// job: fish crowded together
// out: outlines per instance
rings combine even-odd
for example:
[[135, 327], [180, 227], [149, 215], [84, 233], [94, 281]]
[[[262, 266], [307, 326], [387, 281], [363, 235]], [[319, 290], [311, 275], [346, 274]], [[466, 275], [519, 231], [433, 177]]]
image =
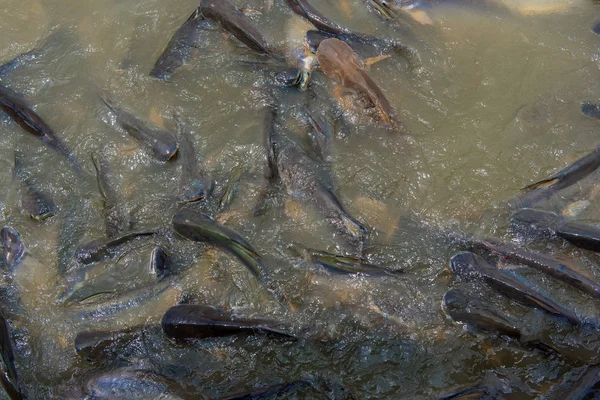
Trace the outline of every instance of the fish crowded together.
[[[134, 39], [120, 61], [108, 60], [115, 76], [128, 77], [123, 87], [94, 77], [93, 68], [86, 80], [73, 73], [38, 84], [30, 75], [43, 63], [59, 64], [66, 71], [97, 48], [80, 46], [94, 29], [84, 17], [77, 27], [54, 25], [35, 47], [0, 64], [0, 106], [9, 180], [1, 208], [5, 226], [1, 229], [2, 274], [0, 318], [0, 379], [6, 399], [119, 399], [414, 398], [425, 399], [524, 398], [573, 399], [600, 398], [600, 282], [594, 253], [600, 252], [600, 226], [580, 218], [598, 194], [600, 146], [539, 182], [529, 184], [490, 210], [466, 203], [465, 222], [441, 223], [416, 210], [401, 207], [397, 214], [386, 202], [386, 190], [371, 190], [349, 202], [348, 187], [370, 177], [340, 179], [339, 168], [361, 175], [357, 152], [347, 141], [366, 132], [417, 171], [432, 160], [418, 143], [418, 127], [403, 108], [393, 90], [378, 79], [378, 70], [391, 69], [404, 80], [430, 81], [427, 65], [437, 52], [426, 49], [442, 29], [435, 17], [460, 7], [489, 18], [541, 18], [595, 8], [592, 1], [515, 0], [455, 1], [311, 0], [262, 1], [202, 0], [179, 18], [153, 65], [135, 55]], [[76, 99], [69, 106], [69, 129], [35, 101], [50, 87], [63, 87], [92, 102], [97, 121], [84, 120]], [[139, 88], [150, 103], [168, 104], [161, 91], [185, 96], [190, 105], [163, 110], [169, 124], [155, 107], [147, 118], [120, 95]], [[241, 133], [218, 153], [210, 152], [203, 135], [220, 140], [219, 124], [236, 114], [243, 114], [233, 124]], [[386, 36], [344, 26], [356, 9], [397, 34]], [[256, 19], [273, 14], [286, 16], [286, 38], [267, 39]], [[65, 132], [98, 122], [108, 133], [103, 139], [78, 142]], [[210, 82], [222, 81], [253, 107], [228, 106]], [[543, 108], [514, 108], [514, 119], [545, 123]], [[578, 117], [599, 121], [600, 104], [582, 97]], [[203, 56], [216, 59], [203, 81], [185, 77], [192, 65], [203, 65]], [[600, 43], [600, 24], [591, 20], [585, 30]], [[246, 87], [224, 71], [228, 69], [253, 81]], [[411, 188], [408, 176], [396, 176], [396, 186]], [[215, 96], [196, 101], [198, 86]], [[202, 132], [204, 120], [211, 118], [215, 132]], [[552, 171], [560, 168], [558, 157], [548, 159]], [[134, 5], [118, 2], [113, 6], [120, 11]], [[139, 12], [140, 18], [158, 19], [156, 14]], [[334, 2], [342, 13], [328, 16]], [[124, 142], [105, 142], [120, 133]], [[65, 48], [76, 49], [66, 62]], [[339, 146], [347, 153], [340, 166]]]

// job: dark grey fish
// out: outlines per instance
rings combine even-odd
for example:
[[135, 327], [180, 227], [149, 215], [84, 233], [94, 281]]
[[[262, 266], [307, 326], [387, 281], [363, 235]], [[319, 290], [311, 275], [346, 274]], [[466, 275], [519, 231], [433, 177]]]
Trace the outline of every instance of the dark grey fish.
[[324, 268], [332, 272], [340, 274], [354, 274], [358, 273], [369, 276], [393, 276], [402, 273], [402, 270], [389, 270], [377, 265], [371, 264], [361, 259], [349, 256], [344, 256], [307, 248], [294, 244], [289, 246], [291, 250], [308, 261]]
[[180, 157], [182, 165], [181, 186], [182, 189], [181, 200], [185, 202], [192, 202], [204, 200], [209, 196], [212, 189], [212, 184], [207, 174], [199, 168], [195, 150], [191, 139], [179, 118], [176, 115], [175, 119], [178, 127], [180, 144]]
[[117, 399], [126, 400], [143, 400], [161, 398], [174, 400], [180, 398], [172, 393], [173, 388], [180, 386], [175, 382], [150, 370], [140, 370], [128, 368], [119, 368], [108, 372], [104, 372], [90, 378], [84, 384], [84, 391], [88, 396], [87, 398], [98, 400], [113, 400]]
[[0, 314], [0, 354], [4, 365], [2, 375], [6, 374], [4, 379], [2, 381], [3, 386], [9, 390], [6, 390], [7, 394], [11, 395], [11, 399], [19, 399], [23, 398], [21, 391], [21, 383], [17, 374], [14, 362], [14, 356], [12, 343], [10, 335], [10, 329], [8, 323], [2, 314]]
[[452, 257], [451, 262], [451, 269], [454, 274], [464, 279], [470, 280], [475, 279], [480, 279], [484, 281], [494, 289], [505, 296], [524, 305], [537, 308], [559, 318], [564, 318], [574, 325], [581, 325], [582, 322], [573, 312], [558, 304], [551, 299], [535, 290], [519, 280], [505, 273], [483, 258], [473, 253], [467, 252], [461, 252]]
[[64, 275], [73, 269], [77, 263], [75, 255], [80, 241], [88, 231], [91, 213], [88, 212], [88, 207], [84, 201], [78, 197], [71, 197], [68, 201], [67, 205], [61, 210], [59, 219], [60, 225], [57, 247], [58, 261], [58, 274]]
[[593, 32], [598, 35], [600, 35], [600, 21], [596, 21], [593, 25], [592, 28], [592, 32]]
[[112, 316], [125, 310], [129, 310], [158, 297], [161, 294], [168, 290], [172, 286], [170, 281], [163, 280], [148, 286], [134, 289], [124, 293], [100, 293], [96, 296], [92, 296], [81, 301], [77, 304], [65, 307], [66, 310], [71, 313], [74, 318], [97, 319], [101, 319]]
[[4, 390], [5, 394], [7, 395], [10, 400], [21, 400], [25, 398], [19, 392], [19, 391], [8, 378], [8, 373], [3, 370], [0, 374], [0, 384]]
[[272, 182], [278, 179], [289, 196], [315, 202], [320, 212], [334, 228], [342, 233], [361, 249], [366, 239], [366, 230], [362, 224], [347, 213], [340, 201], [331, 189], [330, 178], [326, 166], [299, 149], [297, 144], [277, 132], [282, 128], [274, 124], [265, 130], [265, 140], [269, 170], [269, 177]]
[[221, 212], [226, 210], [230, 206], [234, 199], [239, 189], [241, 179], [243, 171], [243, 168], [241, 164], [237, 164], [230, 172], [229, 178], [225, 187], [223, 193], [220, 198], [217, 206], [217, 210]]
[[567, 220], [566, 218], [558, 214], [552, 212], [534, 209], [525, 208], [517, 211], [511, 216], [511, 221], [521, 227], [527, 232], [536, 231], [547, 235], [557, 236], [566, 240], [572, 243], [576, 246], [597, 252], [600, 252], [600, 227], [594, 225]]
[[289, 382], [276, 385], [270, 386], [247, 392], [236, 394], [218, 399], [221, 400], [251, 400], [273, 398], [295, 392], [304, 388], [312, 386], [312, 382], [305, 380], [296, 380], [298, 381]]
[[482, 385], [478, 385], [476, 386], [470, 387], [445, 395], [437, 399], [440, 400], [490, 400], [494, 398], [496, 391], [486, 386]]
[[99, 261], [113, 255], [117, 247], [123, 244], [142, 236], [150, 236], [156, 234], [158, 230], [144, 230], [140, 231], [128, 232], [121, 235], [106, 239], [98, 239], [79, 246], [75, 253], [75, 256], [78, 261], [83, 264], [88, 264]]
[[92, 160], [96, 173], [98, 187], [104, 203], [104, 212], [106, 228], [106, 233], [108, 238], [114, 237], [127, 231], [131, 225], [130, 217], [126, 209], [120, 206], [119, 196], [112, 183], [108, 165], [105, 159], [92, 154]]
[[157, 246], [152, 251], [150, 259], [149, 268], [150, 272], [155, 275], [159, 279], [163, 278], [169, 274], [169, 258], [166, 253], [162, 248]]
[[115, 114], [117, 123], [136, 140], [141, 144], [152, 149], [155, 158], [160, 161], [167, 161], [173, 158], [179, 149], [179, 145], [174, 135], [169, 131], [149, 124], [136, 117], [130, 112], [122, 107], [106, 93], [98, 93], [99, 96], [109, 109]]
[[263, 35], [256, 29], [247, 17], [228, 0], [201, 0], [200, 5], [200, 9], [203, 16], [220, 24], [225, 30], [229, 32], [248, 47], [258, 53], [273, 57], [274, 54]]
[[20, 199], [21, 207], [25, 214], [34, 220], [41, 221], [53, 215], [56, 207], [52, 200], [38, 189], [29, 176], [24, 172], [22, 164], [22, 156], [18, 150], [15, 150], [14, 155], [14, 175], [21, 183], [21, 187], [22, 187]]
[[197, 8], [178, 30], [176, 31], [163, 52], [158, 59], [150, 74], [151, 77], [165, 80], [170, 78], [174, 73], [177, 68], [188, 62], [192, 55], [194, 50], [194, 44], [198, 41], [200, 32], [204, 18], [200, 12], [200, 8]]
[[52, 129], [32, 108], [23, 98], [11, 89], [7, 87], [0, 85], [0, 108], [5, 112], [26, 131], [32, 134], [44, 143], [65, 157], [77, 173], [82, 173], [81, 167], [74, 155], [64, 142], [60, 140]]
[[11, 268], [17, 264], [22, 258], [25, 252], [25, 248], [19, 234], [11, 227], [5, 226], [0, 232], [0, 239], [4, 254], [3, 256], [4, 262], [5, 267]]
[[525, 187], [524, 190], [551, 190], [555, 192], [570, 186], [576, 183], [580, 180], [586, 177], [597, 169], [600, 165], [600, 146], [592, 152], [576, 161], [572, 164], [548, 178]]
[[[294, 13], [306, 19], [318, 29], [326, 34], [330, 37], [334, 37], [340, 40], [350, 43], [357, 42], [371, 45], [383, 48], [391, 48], [399, 54], [404, 55], [411, 61], [418, 61], [418, 56], [415, 50], [395, 40], [386, 40], [360, 33], [354, 32], [349, 29], [339, 25], [329, 19], [306, 0], [287, 0], [287, 4]], [[319, 42], [310, 43], [312, 51], [316, 52]]]
[[310, 108], [306, 107], [305, 111], [306, 117], [310, 125], [311, 129], [309, 133], [309, 138], [311, 142], [314, 153], [322, 160], [328, 160], [330, 152], [331, 144], [333, 137], [333, 133], [328, 123], [313, 112]]
[[597, 364], [577, 368], [566, 375], [561, 382], [551, 388], [546, 395], [541, 398], [545, 400], [590, 400], [600, 398], [600, 389], [597, 384], [600, 383], [600, 366]]
[[76, 336], [74, 342], [75, 349], [78, 355], [88, 361], [105, 361], [114, 359], [126, 353], [127, 348], [131, 346], [133, 342], [139, 338], [145, 326], [135, 326], [135, 327], [114, 331], [106, 331], [96, 330], [79, 332]]
[[172, 220], [173, 227], [176, 232], [189, 240], [207, 242], [215, 245], [225, 251], [229, 252], [240, 260], [257, 279], [261, 279], [263, 275], [263, 271], [262, 258], [247, 241], [236, 232], [224, 226], [216, 221], [208, 215], [191, 210], [184, 209], [177, 212], [174, 216]]
[[290, 338], [295, 338], [294, 336], [278, 329], [270, 327], [273, 323], [272, 321], [253, 319], [243, 319], [237, 318], [227, 313], [210, 306], [194, 304], [180, 304], [169, 309], [164, 315], [161, 323], [165, 334], [170, 338], [181, 339], [199, 339], [213, 337], [219, 337], [240, 334], [268, 334]]
[[547, 255], [525, 249], [492, 237], [484, 238], [470, 238], [469, 243], [472, 248], [491, 252], [496, 254], [508, 261], [529, 266], [564, 282], [596, 298], [600, 298], [600, 284], [576, 271], [568, 265], [553, 258]]

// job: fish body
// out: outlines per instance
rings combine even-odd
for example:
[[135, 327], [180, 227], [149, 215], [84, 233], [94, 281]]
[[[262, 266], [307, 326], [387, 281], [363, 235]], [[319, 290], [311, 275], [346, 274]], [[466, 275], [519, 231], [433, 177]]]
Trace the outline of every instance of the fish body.
[[364, 63], [347, 43], [335, 38], [322, 40], [318, 48], [316, 54], [317, 59], [323, 71], [326, 75], [337, 83], [343, 86], [357, 91], [366, 96], [377, 109], [381, 117], [385, 123], [392, 127], [397, 125], [394, 119], [395, 112], [391, 105], [379, 87], [365, 71]]
[[209, 216], [205, 214], [190, 210], [185, 209], [177, 212], [172, 219], [172, 224], [174, 229], [177, 233], [190, 240], [211, 243], [237, 257], [249, 270], [256, 278], [261, 279], [263, 271], [262, 258], [246, 240], [236, 232], [222, 225]]
[[377, 265], [370, 264], [361, 259], [353, 257], [339, 255], [317, 250], [305, 248], [298, 245], [291, 245], [290, 249], [307, 260], [332, 272], [342, 274], [354, 274], [358, 273], [369, 276], [391, 276], [403, 272], [400, 270], [388, 270]]
[[92, 160], [96, 173], [98, 187], [104, 202], [104, 211], [107, 237], [111, 238], [123, 233], [129, 229], [130, 225], [130, 220], [127, 211], [120, 206], [119, 197], [112, 183], [108, 166], [105, 159], [92, 154]]
[[5, 112], [26, 131], [30, 133], [59, 153], [63, 155], [72, 166], [77, 173], [82, 173], [81, 167], [74, 155], [64, 142], [59, 138], [53, 130], [32, 108], [32, 107], [15, 92], [7, 87], [0, 85], [0, 108]]
[[192, 141], [180, 120], [176, 117], [179, 132], [180, 148], [180, 156], [182, 164], [181, 187], [182, 189], [181, 200], [185, 202], [192, 202], [201, 201], [207, 198], [210, 193], [212, 188], [210, 179], [205, 172], [199, 169], [195, 150]]
[[88, 361], [100, 361], [115, 358], [127, 348], [130, 343], [141, 335], [143, 327], [137, 326], [135, 327], [117, 331], [102, 331], [96, 330], [79, 332], [76, 336], [74, 342], [74, 346], [76, 351], [79, 356]]
[[168, 310], [163, 317], [162, 322], [163, 330], [168, 337], [179, 339], [199, 339], [213, 337], [220, 337], [241, 334], [268, 334], [290, 338], [295, 338], [290, 334], [268, 326], [268, 321], [252, 319], [238, 319], [226, 313], [209, 306], [194, 304], [181, 304], [173, 307]]
[[170, 131], [154, 126], [152, 126], [138, 118], [127, 110], [118, 105], [116, 101], [106, 93], [98, 93], [99, 96], [109, 109], [115, 114], [117, 123], [136, 140], [140, 143], [152, 149], [154, 156], [157, 160], [165, 162], [173, 158], [179, 149], [179, 145], [174, 135]]
[[276, 398], [282, 395], [294, 392], [306, 387], [312, 386], [311, 381], [301, 380], [289, 382], [271, 386], [262, 388], [248, 392], [240, 393], [218, 399], [221, 400], [242, 400], [261, 399]]
[[274, 56], [274, 54], [263, 36], [243, 13], [238, 9], [228, 0], [201, 0], [200, 5], [200, 9], [203, 16], [220, 24], [226, 30], [251, 49], [261, 54], [269, 56]]
[[594, 225], [567, 220], [565, 217], [548, 211], [524, 208], [517, 211], [511, 216], [511, 221], [525, 227], [526, 230], [532, 230], [560, 237], [570, 242], [579, 247], [598, 252], [600, 249], [600, 227]]
[[154, 399], [175, 400], [180, 398], [171, 392], [171, 388], [178, 385], [176, 383], [156, 373], [149, 370], [140, 370], [123, 367], [96, 375], [87, 380], [84, 384], [84, 391], [87, 395], [89, 399], [106, 400], [141, 400]]
[[21, 392], [21, 383], [17, 374], [14, 361], [14, 355], [12, 343], [9, 330], [9, 326], [4, 316], [0, 314], [0, 354], [3, 364], [2, 379], [2, 384], [5, 389], [6, 393], [10, 396], [11, 400], [19, 399], [19, 400], [24, 398]]
[[53, 215], [56, 208], [56, 206], [52, 200], [42, 192], [38, 190], [31, 180], [23, 170], [21, 158], [23, 158], [16, 149], [15, 151], [14, 174], [21, 183], [22, 188], [21, 195], [21, 206], [25, 214], [37, 221], [43, 220]]
[[471, 246], [475, 249], [480, 249], [497, 254], [508, 261], [529, 266], [566, 283], [596, 298], [600, 298], [600, 284], [589, 278], [574, 270], [564, 263], [557, 260], [547, 255], [525, 249], [492, 237], [487, 237], [482, 239], [474, 238], [469, 241]]
[[18, 264], [24, 255], [25, 253], [25, 248], [19, 234], [12, 227], [4, 226], [0, 232], [0, 239], [4, 254], [3, 257], [5, 267], [11, 268]]
[[157, 246], [152, 250], [150, 258], [149, 267], [150, 272], [155, 275], [159, 279], [164, 278], [169, 272], [169, 258], [166, 253], [162, 248]]
[[109, 256], [114, 252], [115, 248], [121, 245], [139, 237], [153, 235], [158, 232], [155, 230], [145, 230], [143, 231], [138, 231], [130, 232], [110, 238], [96, 240], [79, 246], [75, 253], [75, 258], [82, 264], [88, 264], [102, 260]]
[[194, 48], [194, 44], [198, 41], [204, 17], [200, 14], [200, 8], [197, 8], [178, 30], [175, 33], [164, 50], [159, 57], [150, 73], [151, 77], [163, 80], [170, 78], [178, 68], [187, 62], [191, 58]]
[[451, 269], [454, 274], [460, 277], [468, 280], [475, 279], [481, 279], [500, 293], [509, 298], [522, 304], [539, 309], [548, 313], [553, 316], [565, 319], [574, 325], [581, 325], [581, 321], [573, 312], [558, 304], [546, 296], [538, 292], [521, 281], [503, 272], [483, 258], [473, 253], [467, 252], [461, 252], [451, 258]]

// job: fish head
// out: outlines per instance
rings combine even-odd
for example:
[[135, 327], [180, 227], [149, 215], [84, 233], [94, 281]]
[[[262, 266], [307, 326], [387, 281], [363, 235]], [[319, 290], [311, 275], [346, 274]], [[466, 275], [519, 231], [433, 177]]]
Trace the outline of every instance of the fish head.
[[4, 257], [5, 265], [10, 268], [17, 264], [23, 256], [25, 250], [24, 245], [19, 235], [13, 228], [9, 227], [4, 227], [0, 232], [0, 238], [4, 252]]
[[462, 279], [468, 280], [481, 276], [476, 267], [479, 263], [479, 259], [480, 257], [473, 253], [469, 252], [459, 252], [451, 258], [450, 263], [450, 267], [453, 274]]
[[183, 188], [182, 199], [185, 202], [192, 202], [201, 201], [206, 199], [210, 193], [212, 188], [211, 183], [208, 178], [199, 178], [192, 181], [187, 185]]

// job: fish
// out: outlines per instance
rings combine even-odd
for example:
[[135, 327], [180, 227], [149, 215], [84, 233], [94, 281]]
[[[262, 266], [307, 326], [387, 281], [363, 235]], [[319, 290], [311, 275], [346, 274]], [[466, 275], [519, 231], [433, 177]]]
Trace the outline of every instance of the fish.
[[366, 96], [376, 108], [384, 122], [394, 129], [398, 124], [395, 118], [395, 111], [379, 87], [365, 71], [364, 63], [347, 43], [335, 38], [322, 40], [318, 48], [316, 54], [317, 59], [321, 68], [326, 75], [337, 83], [343, 86], [357, 91]]
[[264, 320], [236, 318], [230, 314], [219, 310], [211, 306], [196, 304], [181, 304], [170, 308], [163, 316], [161, 323], [164, 332], [168, 337], [180, 340], [185, 339], [201, 339], [205, 338], [229, 336], [239, 334], [264, 334], [282, 337], [289, 339], [296, 339], [292, 334], [268, 326], [274, 322]]
[[480, 330], [495, 332], [515, 339], [520, 340], [522, 335], [521, 331], [517, 326], [516, 322], [509, 318], [488, 307], [478, 299], [471, 295], [469, 295], [458, 289], [451, 289], [444, 294], [443, 303], [444, 309], [453, 321], [470, 325]]
[[403, 272], [402, 270], [389, 270], [377, 265], [371, 264], [361, 259], [349, 256], [345, 256], [333, 254], [327, 252], [306, 248], [296, 244], [292, 244], [287, 247], [298, 255], [302, 257], [307, 261], [315, 264], [335, 273], [342, 274], [354, 274], [359, 273], [368, 276], [394, 276]]
[[25, 247], [17, 231], [10, 227], [6, 226], [0, 230], [0, 239], [4, 254], [3, 255], [4, 266], [7, 268], [11, 268], [18, 264], [25, 254]]
[[283, 136], [280, 132], [283, 128], [275, 123], [274, 119], [277, 115], [277, 111], [272, 111], [266, 122], [272, 125], [267, 125], [264, 133], [269, 171], [268, 175], [271, 185], [279, 181], [290, 197], [314, 202], [320, 212], [326, 219], [328, 223], [361, 249], [366, 239], [367, 231], [365, 227], [347, 212], [341, 202], [333, 191], [326, 165], [311, 157], [290, 139]]
[[105, 361], [117, 358], [123, 355], [133, 342], [141, 336], [144, 326], [137, 326], [115, 331], [107, 331], [97, 330], [83, 331], [76, 334], [74, 341], [75, 352], [82, 358], [88, 361]]
[[598, 35], [600, 35], [600, 21], [595, 21], [592, 27], [592, 32]]
[[163, 280], [145, 287], [134, 289], [124, 293], [99, 293], [98, 296], [91, 296], [75, 304], [64, 307], [74, 318], [101, 319], [114, 315], [124, 310], [131, 309], [157, 297], [171, 288], [172, 284], [166, 280]]
[[503, 242], [499, 239], [492, 237], [486, 237], [484, 238], [472, 238], [468, 240], [470, 246], [474, 249], [478, 249], [491, 252], [500, 256], [507, 261], [529, 266], [566, 283], [595, 298], [600, 298], [600, 284], [576, 271], [563, 262], [557, 260], [550, 256], [522, 248], [510, 243]]
[[509, 207], [515, 208], [530, 207], [542, 200], [551, 196], [557, 192], [574, 184], [585, 178], [600, 167], [600, 145], [592, 152], [579, 159], [573, 163], [550, 177], [524, 187], [525, 193], [508, 202]]
[[228, 181], [223, 193], [220, 198], [217, 206], [217, 210], [221, 212], [226, 210], [232, 202], [239, 189], [240, 182], [243, 171], [242, 164], [238, 164], [232, 168]]
[[4, 390], [11, 396], [11, 400], [16, 399], [22, 399], [21, 383], [17, 374], [15, 365], [13, 347], [10, 335], [10, 328], [8, 323], [4, 316], [0, 312], [0, 354], [4, 367], [2, 373], [3, 377], [2, 382], [3, 387], [9, 390]]
[[166, 80], [170, 78], [178, 68], [189, 61], [193, 53], [195, 44], [199, 39], [201, 29], [205, 20], [198, 7], [175, 33], [164, 50], [159, 57], [149, 75], [154, 78], [162, 80]]
[[200, 10], [203, 16], [220, 24], [226, 31], [230, 33], [249, 48], [261, 54], [271, 57], [276, 57], [276, 55], [270, 47], [265, 38], [243, 13], [238, 9], [228, 0], [200, 0]]
[[317, 116], [310, 108], [306, 107], [305, 112], [306, 118], [310, 125], [311, 129], [308, 135], [312, 146], [313, 151], [319, 159], [324, 160], [324, 161], [329, 159], [331, 144], [333, 137], [333, 133], [326, 121]]
[[180, 198], [183, 202], [193, 202], [205, 200], [210, 194], [212, 190], [212, 184], [207, 174], [198, 167], [198, 162], [196, 158], [196, 153], [192, 141], [178, 116], [175, 119], [177, 123], [179, 133], [180, 149], [180, 157], [182, 165], [181, 185], [182, 191]]
[[106, 400], [120, 399], [135, 400], [159, 399], [172, 400], [182, 399], [173, 392], [181, 389], [178, 383], [159, 374], [150, 370], [127, 367], [121, 367], [110, 371], [106, 371], [95, 375], [89, 378], [83, 385], [85, 393], [89, 399]]
[[236, 232], [222, 225], [206, 214], [187, 209], [184, 209], [177, 212], [172, 219], [172, 224], [175, 231], [180, 235], [190, 240], [195, 241], [207, 242], [215, 245], [219, 248], [233, 255], [241, 261], [248, 269], [252, 275], [261, 280], [264, 268], [262, 258], [252, 246], [241, 236]]
[[408, 60], [419, 65], [418, 55], [414, 49], [396, 40], [386, 40], [361, 33], [357, 33], [334, 22], [329, 19], [306, 0], [286, 0], [289, 7], [294, 13], [304, 18], [314, 25], [317, 29], [334, 37], [349, 43], [356, 42], [367, 44], [376, 47], [386, 48], [390, 47], [399, 54], [406, 56]]
[[600, 391], [597, 386], [600, 381], [600, 367], [597, 363], [590, 365], [586, 365], [582, 367], [574, 369], [571, 373], [566, 374], [566, 377], [559, 383], [553, 386], [543, 398], [546, 400], [569, 400], [592, 399], [597, 399], [600, 395]]
[[221, 398], [218, 400], [242, 400], [257, 399], [274, 398], [291, 393], [295, 392], [304, 388], [312, 386], [311, 382], [307, 380], [296, 380], [298, 381], [289, 382], [257, 389], [249, 392], [239, 393]]
[[113, 255], [116, 247], [142, 236], [149, 236], [157, 234], [159, 230], [143, 230], [139, 231], [131, 231], [111, 238], [94, 240], [79, 246], [75, 252], [75, 256], [78, 262], [84, 265], [99, 261]]
[[83, 169], [73, 153], [62, 140], [58, 137], [54, 131], [32, 108], [20, 95], [11, 89], [5, 86], [0, 84], [0, 108], [5, 112], [18, 124], [26, 131], [37, 137], [41, 141], [60, 154], [64, 156], [69, 163], [78, 174], [83, 174]]
[[22, 162], [22, 156], [18, 150], [15, 150], [14, 155], [14, 175], [21, 183], [22, 189], [20, 198], [21, 207], [26, 215], [28, 215], [32, 220], [41, 221], [54, 215], [56, 207], [53, 201], [36, 187], [28, 175], [23, 169]]
[[525, 284], [521, 281], [507, 274], [480, 256], [470, 252], [461, 252], [452, 257], [450, 264], [453, 274], [465, 280], [481, 279], [494, 289], [505, 296], [515, 301], [527, 306], [536, 308], [546, 312], [553, 316], [565, 319], [573, 325], [578, 326], [583, 323], [573, 312], [558, 304], [551, 299]]
[[104, 212], [106, 228], [106, 234], [109, 239], [123, 233], [129, 229], [131, 224], [130, 216], [125, 209], [119, 206], [119, 196], [111, 181], [109, 169], [105, 159], [98, 156], [92, 152], [92, 162], [95, 169], [98, 187], [104, 203]]
[[157, 246], [152, 250], [149, 265], [149, 269], [152, 274], [156, 275], [158, 279], [162, 279], [169, 274], [169, 258], [166, 253], [162, 248]]
[[524, 208], [515, 212], [511, 217], [511, 222], [524, 227], [525, 231], [529, 232], [533, 230], [547, 235], [557, 236], [566, 240], [578, 247], [584, 248], [596, 252], [600, 252], [600, 227], [593, 225], [569, 220], [562, 216], [549, 211], [534, 209]]
[[111, 96], [104, 92], [99, 91], [98, 95], [103, 102], [116, 117], [116, 122], [138, 142], [152, 149], [154, 157], [158, 160], [164, 162], [171, 160], [178, 153], [179, 145], [173, 133], [167, 130], [149, 124], [136, 117], [130, 112], [119, 105]]

